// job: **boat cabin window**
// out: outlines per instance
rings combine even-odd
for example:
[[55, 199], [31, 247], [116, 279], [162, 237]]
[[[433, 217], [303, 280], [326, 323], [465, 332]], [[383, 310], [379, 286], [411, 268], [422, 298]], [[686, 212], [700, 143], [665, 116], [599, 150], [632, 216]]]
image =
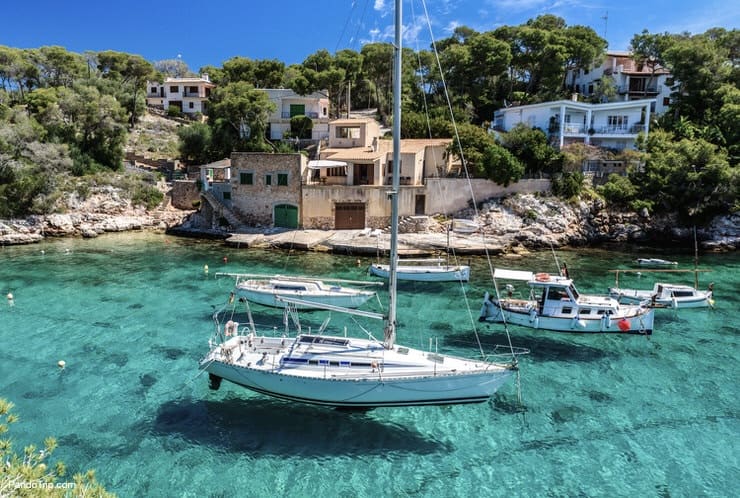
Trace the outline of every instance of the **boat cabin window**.
[[592, 309], [586, 309], [582, 308], [579, 310], [579, 314], [582, 315], [587, 315], [591, 314]]
[[575, 287], [572, 284], [571, 286], [570, 284], [569, 289], [574, 300], [578, 300], [579, 298], [579, 294]]
[[547, 299], [550, 300], [570, 300], [570, 299], [565, 289], [557, 287], [550, 287], [547, 292]]
[[672, 293], [672, 297], [692, 297], [693, 293], [690, 291], [673, 291]]
[[348, 339], [328, 337], [318, 336], [300, 336], [300, 342], [306, 344], [318, 344], [341, 345], [346, 346], [349, 341]]
[[273, 288], [276, 290], [293, 291], [306, 291], [307, 289], [306, 287], [302, 285], [280, 284], [274, 284]]
[[561, 314], [565, 314], [567, 315], [572, 313], [572, 308], [570, 307], [563, 307], [561, 312], [563, 313]]

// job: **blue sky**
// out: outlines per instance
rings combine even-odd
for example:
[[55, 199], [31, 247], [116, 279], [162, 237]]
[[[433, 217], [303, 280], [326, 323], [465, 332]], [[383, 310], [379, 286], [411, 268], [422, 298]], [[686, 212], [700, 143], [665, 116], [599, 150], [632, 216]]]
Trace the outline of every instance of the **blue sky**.
[[[0, 44], [20, 48], [34, 48], [46, 45], [59, 45], [75, 52], [113, 50], [140, 55], [150, 61], [180, 58], [194, 71], [205, 65], [219, 66], [231, 57], [242, 56], [254, 59], [277, 59], [288, 64], [298, 63], [321, 48], [333, 53], [346, 47], [358, 51], [367, 42], [392, 40], [393, 0], [331, 0], [324, 2], [297, 0], [270, 2], [259, 0], [177, 0], [168, 2], [132, 0], [116, 2], [102, 0], [15, 0], [6, 2], [1, 11], [3, 20], [0, 32]], [[740, 2], [729, 0], [622, 0], [618, 2], [602, 0], [425, 0], [404, 0], [405, 45], [416, 50], [429, 48], [430, 40], [448, 37], [455, 26], [464, 25], [481, 32], [505, 25], [518, 25], [541, 14], [549, 13], [563, 17], [568, 25], [587, 25], [608, 40], [610, 49], [626, 50], [633, 35], [647, 28], [651, 33], [687, 31], [697, 35], [712, 27], [737, 28], [740, 23]], [[428, 25], [424, 16], [425, 4], [430, 20]]]

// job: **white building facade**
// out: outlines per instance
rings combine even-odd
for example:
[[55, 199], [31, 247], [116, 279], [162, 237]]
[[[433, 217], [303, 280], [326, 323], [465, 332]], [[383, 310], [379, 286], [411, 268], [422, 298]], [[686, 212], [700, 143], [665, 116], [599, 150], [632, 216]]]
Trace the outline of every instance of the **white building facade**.
[[166, 78], [163, 83], [155, 82], [147, 82], [147, 90], [146, 99], [148, 105], [161, 107], [166, 110], [173, 106], [177, 107], [182, 113], [192, 115], [197, 113], [206, 114], [211, 91], [216, 85], [210, 82], [207, 73], [195, 78]]
[[620, 150], [635, 148], [637, 135], [641, 132], [648, 134], [651, 110], [655, 103], [655, 98], [597, 104], [564, 100], [504, 108], [495, 112], [491, 127], [492, 131], [509, 131], [517, 125], [521, 123], [531, 128], [539, 128], [547, 134], [552, 144], [560, 148], [566, 145], [579, 142], [596, 146]]
[[289, 89], [265, 89], [269, 98], [275, 104], [276, 109], [268, 119], [269, 129], [268, 135], [271, 140], [282, 140], [286, 132], [290, 132], [290, 124], [291, 118], [302, 115], [312, 119], [313, 125], [310, 136], [304, 137], [313, 140], [321, 140], [329, 137], [329, 98], [325, 92], [317, 92], [307, 95], [300, 95]]
[[651, 67], [647, 64], [639, 64], [632, 57], [631, 52], [623, 51], [607, 51], [602, 62], [598, 65], [586, 70], [580, 69], [575, 72], [569, 71], [566, 81], [572, 87], [573, 91], [587, 98], [593, 95], [600, 81], [604, 78], [611, 78], [615, 84], [617, 92], [617, 99], [622, 101], [652, 99], [656, 102], [651, 110], [654, 114], [660, 115], [667, 111], [670, 104], [670, 97], [674, 83], [673, 77], [668, 70], [660, 66]]

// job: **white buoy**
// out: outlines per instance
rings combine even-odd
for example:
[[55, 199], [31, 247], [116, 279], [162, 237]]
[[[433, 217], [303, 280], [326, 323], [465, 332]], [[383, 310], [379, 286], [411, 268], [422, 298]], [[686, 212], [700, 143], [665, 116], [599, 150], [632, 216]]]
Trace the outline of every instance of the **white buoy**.
[[58, 366], [60, 369], [64, 369], [66, 365], [66, 362], [63, 360], [59, 360], [58, 362]]
[[204, 268], [204, 273], [207, 274], [208, 274], [209, 268], [207, 264], [205, 264], [203, 270]]
[[14, 298], [13, 294], [9, 292], [7, 295], [7, 299], [9, 307], [10, 306], [14, 306]]

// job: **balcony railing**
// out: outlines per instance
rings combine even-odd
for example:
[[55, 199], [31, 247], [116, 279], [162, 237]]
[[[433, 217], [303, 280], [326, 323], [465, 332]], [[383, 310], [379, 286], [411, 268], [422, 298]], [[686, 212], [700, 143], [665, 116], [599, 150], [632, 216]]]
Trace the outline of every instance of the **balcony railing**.
[[637, 134], [645, 130], [645, 124], [634, 124], [627, 126], [608, 126], [596, 127], [594, 128], [595, 134], [608, 135], [622, 135]]
[[202, 98], [205, 98], [205, 95], [200, 93], [201, 92], [182, 92], [182, 97]]
[[634, 94], [658, 94], [662, 92], [662, 85], [656, 85], [648, 85], [647, 87], [643, 87], [628, 85], [623, 85], [618, 87], [618, 94], [625, 94], [629, 93]]
[[[309, 111], [302, 114], [312, 119], [316, 119], [320, 118], [318, 112], [313, 112]], [[290, 112], [283, 111], [281, 114], [281, 118], [284, 119], [289, 119], [292, 117]]]

